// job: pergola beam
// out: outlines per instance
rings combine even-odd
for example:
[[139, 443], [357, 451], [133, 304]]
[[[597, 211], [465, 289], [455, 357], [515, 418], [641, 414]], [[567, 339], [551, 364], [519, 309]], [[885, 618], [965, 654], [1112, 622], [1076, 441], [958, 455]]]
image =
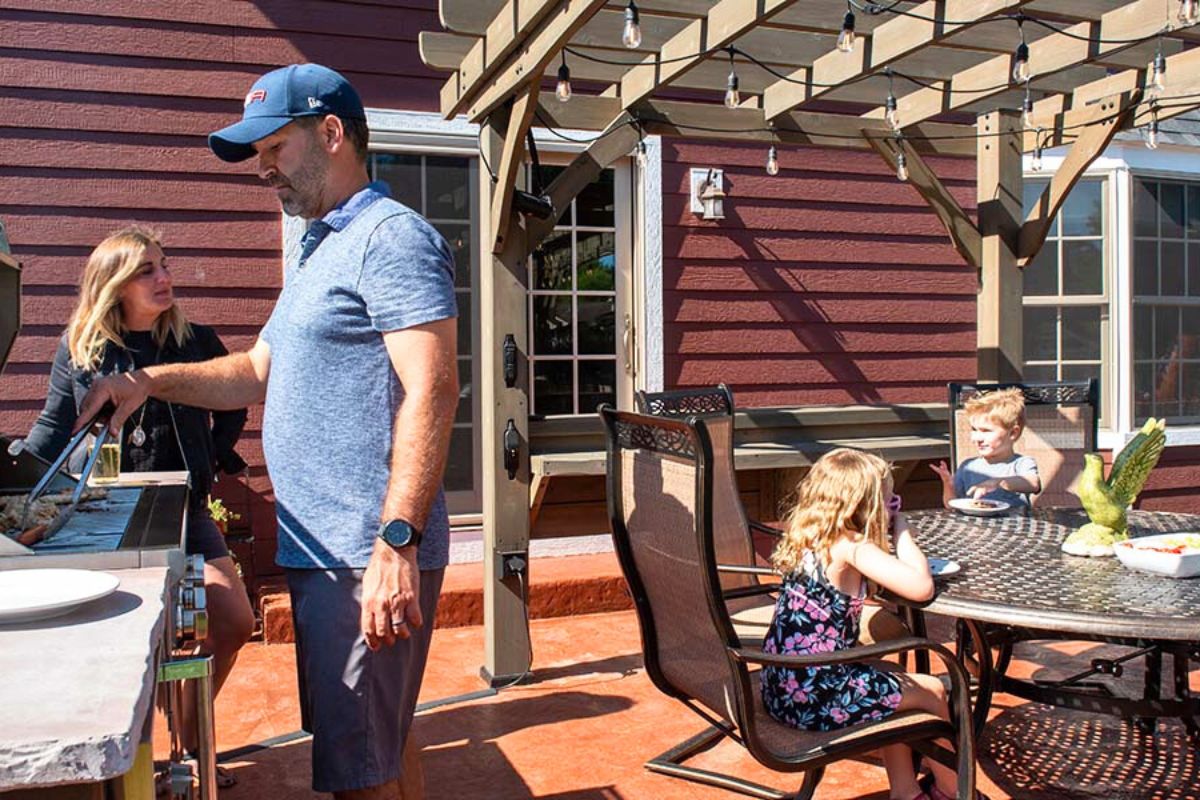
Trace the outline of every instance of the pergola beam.
[[[1058, 33], [1049, 35], [1029, 44], [1029, 65], [1034, 75], [1051, 73], [1093, 60], [1104, 54], [1129, 47], [1121, 41], [1155, 35], [1163, 26], [1163, 0], [1137, 0], [1103, 15], [1095, 22], [1081, 22]], [[950, 80], [930, 88], [923, 88], [898, 98], [898, 110], [903, 125], [921, 121], [974, 103], [1017, 86], [1011, 79], [1012, 56], [1001, 55], [959, 73]], [[886, 109], [882, 105], [862, 115], [866, 118], [883, 118]]]
[[515, 98], [509, 115], [502, 147], [502, 152], [490, 206], [494, 253], [498, 254], [502, 251], [510, 222], [513, 194], [516, 183], [517, 172], [521, 165], [525, 149], [525, 138], [538, 102], [538, 80]]
[[912, 10], [920, 17], [899, 16], [880, 26], [871, 37], [849, 54], [834, 49], [815, 60], [810, 68], [803, 68], [767, 87], [762, 98], [767, 119], [773, 119], [845, 82], [877, 71], [886, 65], [920, 49], [948, 38], [966, 25], [947, 24], [946, 20], [974, 21], [1027, 4], [1030, 0], [930, 0]]
[[866, 140], [893, 170], [897, 169], [899, 151], [904, 153], [910, 183], [933, 210], [946, 229], [955, 248], [968, 264], [977, 268], [982, 266], [982, 239], [978, 228], [924, 160], [908, 141], [871, 132], [865, 134]]
[[740, 36], [785, 8], [797, 0], [719, 0], [703, 18], [694, 21], [664, 44], [659, 55], [649, 57], [641, 64], [628, 70], [621, 80], [621, 95], [623, 107], [627, 109], [651, 95], [658, 86], [669, 83], [707, 57], [705, 53], [729, 45]]
[[1100, 102], [1089, 108], [1092, 118], [1075, 141], [1063, 162], [1057, 170], [1022, 224], [1017, 245], [1017, 267], [1025, 268], [1035, 258], [1043, 244], [1055, 217], [1072, 189], [1089, 165], [1101, 154], [1134, 111], [1141, 94], [1139, 89], [1127, 95]]

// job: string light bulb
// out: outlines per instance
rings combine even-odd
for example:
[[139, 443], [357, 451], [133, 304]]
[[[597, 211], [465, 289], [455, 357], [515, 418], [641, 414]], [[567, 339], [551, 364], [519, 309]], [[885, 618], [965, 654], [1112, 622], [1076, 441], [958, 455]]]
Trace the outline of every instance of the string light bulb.
[[726, 107], [732, 109], [737, 108], [740, 104], [739, 82], [735, 71], [734, 62], [734, 54], [733, 47], [729, 49], [730, 70], [727, 82], [727, 89], [724, 98], [724, 103]]
[[571, 99], [572, 91], [570, 80], [570, 71], [565, 61], [565, 50], [562, 56], [562, 62], [557, 73], [557, 78], [556, 95], [559, 102], [565, 103]]
[[1167, 65], [1166, 60], [1161, 50], [1161, 42], [1152, 65], [1151, 74], [1151, 88], [1157, 91], [1162, 91], [1164, 88]]
[[1043, 170], [1043, 161], [1042, 157], [1043, 153], [1043, 128], [1038, 127], [1035, 136], [1035, 149], [1030, 166], [1032, 171], [1039, 172]]
[[643, 140], [639, 140], [636, 150], [635, 160], [639, 168], [645, 168], [648, 160], [647, 149], [645, 142]]
[[777, 175], [779, 171], [778, 154], [776, 145], [771, 145], [769, 148], [766, 164], [766, 173], [771, 176]]
[[896, 175], [897, 179], [902, 182], [907, 182], [909, 179], [909, 174], [907, 166], [907, 160], [905, 154], [898, 143], [897, 148]]
[[1181, 0], [1178, 15], [1179, 22], [1186, 25], [1195, 24], [1200, 18], [1200, 3], [1196, 0]]
[[1145, 143], [1147, 148], [1153, 150], [1157, 149], [1159, 142], [1159, 125], [1157, 108], [1152, 106], [1152, 118], [1147, 130]]
[[1019, 83], [1029, 82], [1031, 75], [1029, 64], [1029, 47], [1025, 40], [1023, 29], [1023, 19], [1018, 18], [1018, 28], [1020, 36], [1020, 41], [1016, 48], [1014, 55], [1014, 65], [1012, 71], [1012, 77], [1014, 82]]
[[1033, 117], [1034, 105], [1028, 84], [1026, 84], [1024, 97], [1022, 107], [1022, 126], [1026, 129], [1030, 129], [1034, 127], [1033, 122]]
[[635, 49], [642, 44], [642, 31], [640, 25], [640, 17], [638, 8], [634, 0], [630, 0], [624, 12], [624, 25], [622, 35], [622, 42], [626, 48]]
[[893, 78], [891, 69], [889, 67], [886, 71], [889, 83], [888, 90], [888, 94], [885, 103], [885, 120], [893, 132], [899, 133], [901, 129], [900, 118], [897, 106], [897, 100], [893, 91]]
[[842, 27], [837, 40], [836, 46], [838, 50], [844, 53], [849, 53], [853, 51], [855, 40], [855, 16], [852, 10], [848, 5], [847, 11], [844, 17]]

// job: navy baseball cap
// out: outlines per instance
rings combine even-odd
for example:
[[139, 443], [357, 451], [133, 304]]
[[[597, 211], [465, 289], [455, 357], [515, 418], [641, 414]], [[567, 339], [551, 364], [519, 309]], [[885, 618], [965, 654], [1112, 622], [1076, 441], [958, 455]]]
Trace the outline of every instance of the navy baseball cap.
[[365, 111], [359, 95], [347, 80], [336, 71], [317, 64], [295, 64], [269, 72], [258, 79], [245, 97], [243, 119], [208, 136], [208, 144], [216, 156], [227, 162], [239, 162], [255, 156], [253, 143], [272, 134], [299, 117], [334, 115], [347, 119], [366, 119]]

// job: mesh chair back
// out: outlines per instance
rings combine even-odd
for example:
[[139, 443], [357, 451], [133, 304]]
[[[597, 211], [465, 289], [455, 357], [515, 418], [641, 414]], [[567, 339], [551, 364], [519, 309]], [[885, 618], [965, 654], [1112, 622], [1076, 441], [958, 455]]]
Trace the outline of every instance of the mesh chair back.
[[712, 600], [718, 584], [713, 560], [705, 551], [712, 543], [710, 443], [702, 422], [689, 423], [601, 409], [608, 435], [608, 500], [615, 546], [634, 599], [640, 626], [647, 672], [659, 690], [682, 699], [694, 699], [725, 720], [733, 723], [736, 706], [734, 698], [735, 670], [724, 650], [734, 635], [722, 603]]
[[1098, 389], [1094, 379], [1085, 382], [1052, 384], [950, 384], [950, 403], [954, 410], [951, 451], [955, 466], [974, 455], [974, 448], [970, 440], [970, 425], [962, 406], [975, 395], [1012, 386], [1020, 387], [1025, 397], [1026, 428], [1016, 446], [1017, 452], [1035, 458], [1043, 490], [1032, 499], [1035, 506], [1076, 508], [1081, 506], [1074, 487], [1084, 466], [1083, 453], [1095, 451], [1098, 424], [1097, 407]]

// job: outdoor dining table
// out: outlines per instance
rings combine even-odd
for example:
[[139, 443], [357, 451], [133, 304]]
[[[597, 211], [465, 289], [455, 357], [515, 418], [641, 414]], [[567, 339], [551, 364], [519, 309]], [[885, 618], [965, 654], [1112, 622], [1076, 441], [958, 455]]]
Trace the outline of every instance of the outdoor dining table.
[[[907, 515], [918, 543], [927, 556], [952, 559], [960, 565], [959, 573], [940, 579], [934, 600], [910, 609], [915, 634], [924, 635], [923, 611], [958, 618], [970, 632], [980, 672], [974, 711], [976, 731], [982, 733], [994, 691], [1002, 691], [1036, 702], [1130, 718], [1151, 731], [1158, 717], [1180, 718], [1193, 744], [1200, 744], [1200, 700], [1192, 697], [1187, 683], [1191, 660], [1200, 659], [1200, 578], [1176, 579], [1128, 569], [1115, 558], [1084, 558], [1063, 553], [1059, 547], [1067, 535], [1089, 521], [1084, 511], [1067, 509], [1026, 509], [992, 517], [966, 516], [954, 510], [915, 511]], [[1005, 675], [1014, 641], [1083, 640], [1123, 645], [1132, 649], [1114, 657], [1095, 658], [1079, 673], [1055, 680], [1021, 679]], [[1139, 511], [1129, 511], [1131, 537], [1200, 530], [1200, 515]], [[1146, 662], [1144, 684], [1137, 697], [1117, 695], [1107, 683], [1090, 680], [1097, 676], [1122, 677], [1125, 662], [1144, 657]], [[1162, 693], [1162, 656], [1173, 657], [1173, 689]], [[992, 646], [998, 643], [999, 656], [993, 661]]]

